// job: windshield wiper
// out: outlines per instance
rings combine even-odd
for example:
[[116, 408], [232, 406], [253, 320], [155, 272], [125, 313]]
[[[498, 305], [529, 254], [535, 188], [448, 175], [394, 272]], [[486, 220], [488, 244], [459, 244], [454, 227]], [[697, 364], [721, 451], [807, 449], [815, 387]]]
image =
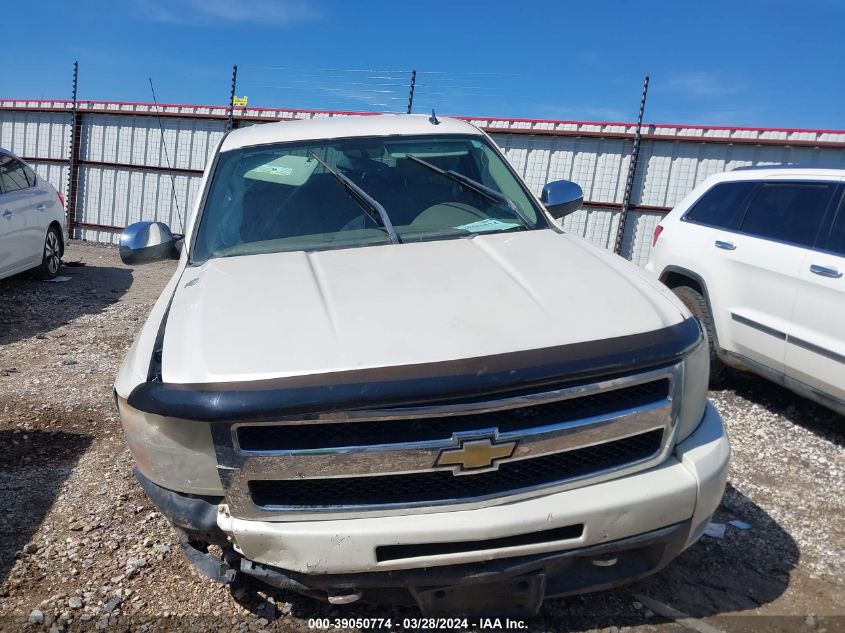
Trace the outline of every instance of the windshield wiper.
[[517, 205], [507, 196], [479, 182], [453, 170], [445, 170], [431, 163], [410, 154], [406, 154], [406, 158], [436, 173], [457, 183], [463, 187], [473, 191], [478, 194], [494, 202], [499, 202], [503, 203], [511, 209], [526, 226], [533, 225], [533, 224]]
[[317, 161], [340, 183], [345, 193], [351, 197], [377, 225], [382, 225], [389, 236], [392, 243], [397, 244], [401, 241], [383, 206], [346, 176], [336, 171], [312, 151], [308, 155]]

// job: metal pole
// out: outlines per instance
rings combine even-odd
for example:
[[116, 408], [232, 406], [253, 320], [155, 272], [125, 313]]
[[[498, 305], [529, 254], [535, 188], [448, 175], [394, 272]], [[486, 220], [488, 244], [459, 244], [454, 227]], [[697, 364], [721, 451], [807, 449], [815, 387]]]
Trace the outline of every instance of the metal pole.
[[80, 149], [81, 117], [78, 111], [78, 62], [75, 61], [73, 67], [72, 99], [70, 141], [68, 167], [68, 176], [66, 210], [69, 236], [73, 237], [76, 219], [79, 161], [80, 161]]
[[233, 129], [234, 125], [234, 99], [236, 95], [237, 69], [237, 65], [234, 65], [232, 75], [231, 90], [229, 102], [229, 113], [227, 126], [227, 130]]
[[415, 86], [416, 75], [416, 71], [417, 70], [413, 69], [411, 75], [410, 87], [409, 94], [409, 99], [407, 109], [407, 114], [411, 114], [412, 112], [413, 101]]
[[624, 237], [625, 229], [636, 171], [641, 140], [641, 131], [645, 105], [649, 83], [649, 76], [645, 76], [639, 110], [632, 151], [620, 215], [614, 247], [614, 253], [620, 254]]

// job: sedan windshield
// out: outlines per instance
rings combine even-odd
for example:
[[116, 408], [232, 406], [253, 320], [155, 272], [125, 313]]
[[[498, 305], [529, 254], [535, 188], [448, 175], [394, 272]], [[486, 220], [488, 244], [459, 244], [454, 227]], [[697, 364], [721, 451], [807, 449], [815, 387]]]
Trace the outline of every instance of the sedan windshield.
[[319, 250], [390, 243], [465, 237], [480, 233], [529, 230], [549, 227], [528, 193], [511, 170], [482, 136], [426, 136], [414, 137], [366, 137], [264, 145], [223, 152], [219, 156], [193, 248], [193, 261], [202, 261], [211, 257], [300, 250]]

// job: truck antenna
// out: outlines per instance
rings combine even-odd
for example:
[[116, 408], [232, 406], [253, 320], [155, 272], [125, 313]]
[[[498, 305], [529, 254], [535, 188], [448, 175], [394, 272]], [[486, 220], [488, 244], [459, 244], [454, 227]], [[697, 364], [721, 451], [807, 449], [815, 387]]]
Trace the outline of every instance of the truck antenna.
[[169, 171], [171, 182], [171, 188], [172, 194], [182, 231], [184, 232], [185, 228], [180, 209], [177, 195], [175, 189], [175, 179], [169, 157], [166, 144], [164, 138], [162, 122], [160, 112], [155, 93], [152, 79], [148, 78], [151, 90], [153, 101], [156, 109], [158, 124], [160, 131], [160, 143], [163, 148], [165, 158]]

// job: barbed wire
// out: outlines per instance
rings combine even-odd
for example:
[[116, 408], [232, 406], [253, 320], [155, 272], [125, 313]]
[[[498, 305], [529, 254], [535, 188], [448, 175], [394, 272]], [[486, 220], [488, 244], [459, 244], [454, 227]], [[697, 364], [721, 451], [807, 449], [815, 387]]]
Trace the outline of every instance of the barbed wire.
[[[237, 96], [248, 96], [250, 106], [298, 109], [393, 112], [407, 112], [413, 69], [385, 65], [369, 67], [263, 65], [239, 64]], [[479, 111], [490, 113], [512, 111], [528, 99], [540, 97], [539, 82], [532, 75], [500, 71], [429, 69], [417, 69], [413, 100], [413, 112], [428, 113], [433, 109], [442, 114], [468, 114]], [[175, 69], [162, 69], [159, 64], [120, 75], [121, 81], [117, 84], [118, 70], [109, 60], [100, 59], [81, 64], [80, 99], [100, 98], [116, 100], [141, 101], [148, 95], [147, 77], [155, 76], [163, 103], [227, 103], [230, 74], [221, 70], [219, 92], [207, 83], [208, 72], [202, 80], [186, 71], [178, 76], [188, 78], [174, 86]], [[104, 80], [107, 85], [122, 86], [113, 93], [102, 94]], [[48, 90], [31, 96], [46, 98], [62, 97]]]
[[[238, 92], [249, 96], [251, 105], [278, 107], [396, 112], [406, 111], [410, 93], [413, 69], [388, 68], [298, 67], [293, 66], [241, 65], [239, 71]], [[514, 83], [522, 83], [523, 75], [511, 72], [423, 69], [416, 71], [413, 100], [414, 112], [428, 112], [433, 108], [440, 112], [453, 112], [472, 109], [466, 102], [473, 99], [496, 99], [504, 101], [514, 99]], [[526, 94], [525, 86], [520, 86], [519, 94]], [[506, 78], [507, 88], [502, 84]]]

